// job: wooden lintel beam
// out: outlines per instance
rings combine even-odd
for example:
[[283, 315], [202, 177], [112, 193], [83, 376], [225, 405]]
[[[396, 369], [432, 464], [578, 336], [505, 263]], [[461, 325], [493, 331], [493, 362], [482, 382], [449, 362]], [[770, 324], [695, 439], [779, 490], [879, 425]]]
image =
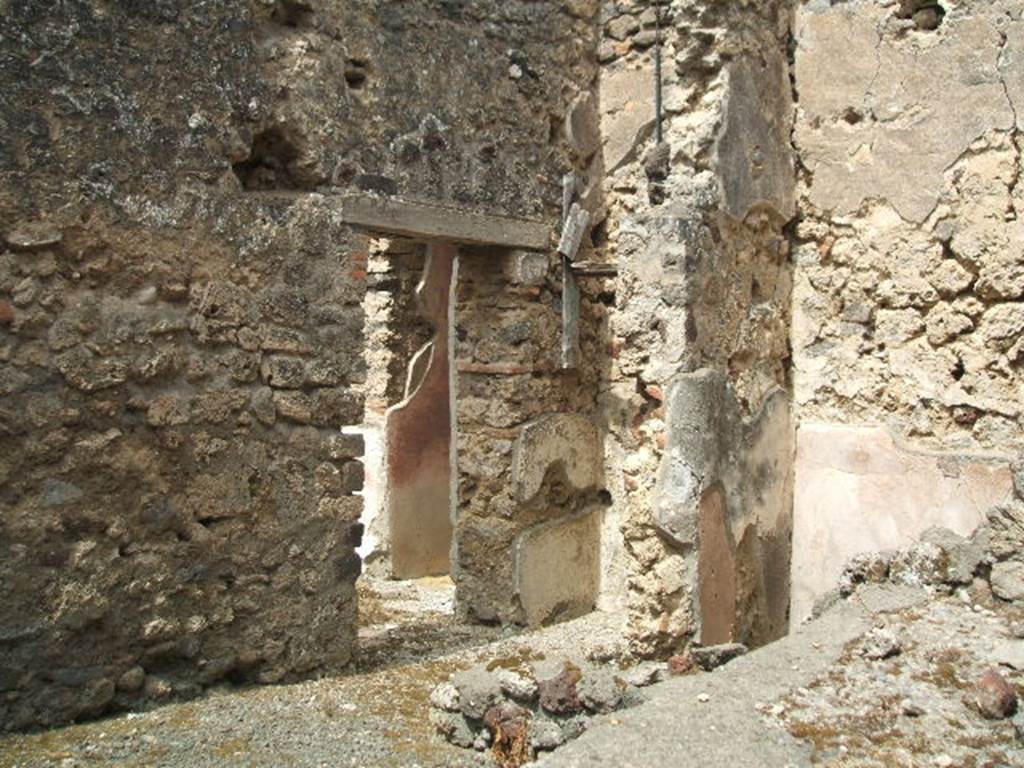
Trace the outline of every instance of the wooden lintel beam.
[[551, 229], [542, 222], [480, 213], [428, 204], [367, 196], [346, 196], [341, 199], [342, 218], [346, 223], [373, 231], [469, 244], [488, 245], [536, 251], [548, 251], [551, 246]]
[[489, 214], [435, 204], [369, 195], [343, 194], [327, 194], [315, 192], [254, 192], [248, 194], [291, 200], [320, 199], [339, 208], [342, 221], [352, 226], [377, 233], [399, 235], [415, 239], [440, 240], [461, 244], [486, 245], [532, 251], [550, 251], [552, 247], [552, 228], [542, 221]]

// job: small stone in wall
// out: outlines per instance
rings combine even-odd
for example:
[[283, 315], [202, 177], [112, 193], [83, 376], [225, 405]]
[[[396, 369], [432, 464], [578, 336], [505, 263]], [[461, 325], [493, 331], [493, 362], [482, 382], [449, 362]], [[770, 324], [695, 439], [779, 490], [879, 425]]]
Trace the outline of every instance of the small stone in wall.
[[944, 12], [939, 6], [935, 5], [917, 11], [913, 16], [913, 20], [918, 29], [925, 31], [932, 31], [938, 28], [941, 24], [944, 16]]
[[655, 44], [658, 40], [658, 31], [648, 29], [640, 32], [633, 38], [633, 44], [638, 49], [645, 49]]
[[974, 276], [954, 259], [946, 259], [936, 268], [929, 278], [931, 284], [944, 298], [951, 298], [964, 291], [970, 287], [974, 280]]
[[1024, 500], [1024, 454], [1021, 454], [1011, 465], [1011, 469], [1015, 494], [1018, 499]]
[[973, 704], [981, 715], [988, 719], [1002, 719], [1013, 715], [1017, 707], [1017, 695], [1013, 688], [1000, 673], [994, 670], [987, 670], [975, 686], [972, 695]]
[[607, 35], [616, 40], [622, 41], [639, 31], [640, 27], [640, 23], [637, 18], [631, 15], [622, 15], [609, 22], [606, 26]]
[[118, 679], [116, 684], [117, 690], [128, 692], [134, 692], [139, 690], [143, 685], [145, 681], [145, 670], [139, 666], [135, 666], [125, 671]]
[[5, 236], [6, 243], [14, 251], [31, 251], [41, 249], [50, 248], [61, 243], [62, 239], [62, 232], [55, 226], [44, 221], [21, 222]]

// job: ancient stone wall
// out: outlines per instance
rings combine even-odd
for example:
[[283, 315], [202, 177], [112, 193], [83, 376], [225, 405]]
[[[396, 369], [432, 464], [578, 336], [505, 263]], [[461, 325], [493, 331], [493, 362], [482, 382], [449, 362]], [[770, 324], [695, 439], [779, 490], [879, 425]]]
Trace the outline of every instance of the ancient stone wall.
[[15, 0], [2, 4], [0, 70], [5, 85], [0, 152], [0, 356], [0, 426], [7, 449], [0, 456], [0, 626], [0, 722], [16, 728], [52, 723], [175, 695], [189, 695], [218, 679], [276, 681], [345, 665], [354, 652], [358, 558], [362, 441], [338, 430], [363, 421], [363, 339], [367, 241], [346, 226], [337, 194], [393, 194], [509, 215], [556, 217], [571, 153], [557, 133], [569, 101], [588, 80], [586, 3], [478, 2], [461, 3], [268, 0], [37, 3]]
[[[614, 361], [601, 400], [608, 426], [607, 465], [614, 507], [621, 516], [629, 564], [626, 584], [636, 647], [644, 652], [676, 648], [689, 640], [762, 642], [784, 632], [788, 578], [790, 430], [788, 384], [790, 276], [786, 224], [795, 215], [793, 167], [789, 140], [792, 108], [787, 61], [790, 10], [787, 2], [677, 2], [663, 3], [604, 3], [600, 102], [607, 215], [600, 251], [619, 266], [615, 311], [611, 319]], [[657, 145], [654, 52], [659, 35], [663, 41], [664, 143]]]
[[560, 292], [561, 271], [557, 257], [483, 249], [461, 253], [455, 315], [457, 395], [457, 450], [459, 471], [456, 579], [459, 608], [473, 620], [542, 624], [586, 613], [596, 605], [600, 583], [600, 536], [603, 519], [601, 441], [596, 416], [597, 364], [606, 358], [600, 339], [602, 306], [596, 296], [582, 302], [584, 366], [570, 370], [560, 370], [561, 331]]
[[815, 597], [833, 585], [843, 562], [856, 553], [909, 545], [927, 526], [941, 523], [966, 536], [1009, 491], [1008, 459], [1024, 440], [1021, 422], [1024, 307], [1024, 224], [1019, 221], [1022, 117], [1024, 113], [1024, 22], [1019, 2], [880, 2], [857, 0], [846, 3], [809, 2], [799, 7], [795, 32], [794, 71], [799, 110], [793, 138], [801, 160], [799, 193], [802, 219], [796, 233], [793, 336], [796, 413], [800, 423], [797, 462], [795, 619], [805, 618]]

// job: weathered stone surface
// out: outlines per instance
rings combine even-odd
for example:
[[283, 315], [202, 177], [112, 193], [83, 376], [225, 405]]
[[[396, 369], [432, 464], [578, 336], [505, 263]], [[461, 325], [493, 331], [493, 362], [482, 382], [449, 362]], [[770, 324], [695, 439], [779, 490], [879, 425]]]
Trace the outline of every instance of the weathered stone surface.
[[621, 41], [626, 39], [640, 30], [640, 23], [636, 16], [629, 14], [623, 14], [609, 21], [606, 27], [607, 34], [613, 39]]
[[621, 672], [619, 676], [627, 685], [633, 686], [638, 688], [647, 686], [660, 681], [664, 679], [666, 671], [664, 665], [654, 662], [642, 662]]
[[496, 676], [483, 669], [476, 668], [455, 674], [452, 682], [459, 695], [459, 706], [463, 715], [474, 720], [482, 720], [486, 712], [502, 698], [501, 688]]
[[604, 140], [603, 161], [606, 171], [611, 172], [636, 155], [637, 144], [645, 131], [649, 129], [655, 118], [653, 99], [654, 81], [650, 71], [619, 68], [603, 75], [601, 82], [600, 98], [601, 112], [601, 132]]
[[[1009, 103], [997, 66], [1001, 44], [999, 30], [981, 9], [948, 22], [946, 33], [928, 45], [906, 45], [889, 30], [877, 31], [885, 11], [875, 4], [859, 2], [829, 7], [822, 4], [805, 4], [798, 15], [796, 71], [803, 119], [797, 127], [797, 141], [803, 161], [814, 174], [809, 197], [815, 206], [842, 214], [854, 212], [865, 199], [888, 199], [906, 220], [920, 222], [934, 209], [946, 169], [989, 130], [1011, 128], [1014, 118], [1013, 104]], [[831, 77], [821, 77], [820, 72], [835, 70], [835, 50], [844, 51], [844, 66]]]
[[963, 456], [944, 461], [925, 453], [916, 453], [900, 448], [885, 428], [803, 424], [797, 434], [796, 485], [794, 505], [792, 622], [800, 622], [808, 616], [816, 599], [838, 585], [844, 564], [858, 554], [908, 546], [935, 524], [962, 536], [970, 535], [984, 520], [989, 507], [1005, 498], [1010, 488], [1010, 472], [1001, 462]]
[[[545, 580], [561, 566], [542, 552], [544, 534], [529, 536], [528, 531], [571, 519], [599, 509], [603, 466], [603, 454], [593, 402], [581, 394], [597, 388], [597, 355], [569, 374], [559, 370], [562, 323], [559, 290], [563, 260], [550, 259], [542, 284], [532, 287], [510, 286], [507, 276], [514, 267], [515, 253], [462, 251], [459, 258], [459, 289], [455, 312], [457, 366], [459, 374], [457, 426], [459, 481], [457, 528], [457, 602], [473, 620], [527, 623], [561, 615], [553, 603], [526, 615], [522, 594], [542, 595]], [[597, 519], [595, 528], [576, 531], [586, 535], [580, 551], [576, 541], [566, 541], [568, 560], [585, 557], [584, 570], [558, 586], [572, 596], [565, 615], [577, 615], [593, 607], [597, 590], [597, 570], [601, 520]], [[541, 587], [541, 593], [524, 584], [520, 544], [537, 543], [536, 553], [542, 556], [533, 584]], [[594, 306], [585, 296], [581, 302], [580, 342], [584, 351], [598, 344], [595, 325], [585, 316]]]
[[559, 672], [553, 676], [538, 679], [539, 702], [542, 709], [554, 715], [571, 715], [581, 711], [583, 706], [577, 689], [577, 685], [583, 677], [579, 668], [569, 663], [565, 663]]
[[677, 654], [670, 657], [667, 662], [667, 666], [669, 674], [678, 676], [692, 673], [697, 670], [697, 665], [693, 658], [692, 653], [687, 652], [683, 654]]
[[882, 627], [873, 629], [863, 638], [860, 648], [860, 654], [868, 660], [877, 661], [889, 658], [902, 652], [902, 643], [899, 637], [890, 628]]
[[565, 127], [567, 140], [572, 148], [582, 157], [586, 159], [591, 157], [601, 146], [601, 138], [598, 115], [594, 98], [589, 92], [584, 92], [573, 101], [566, 114]]
[[577, 685], [577, 692], [582, 703], [589, 711], [602, 713], [613, 711], [619, 707], [622, 701], [625, 686], [618, 678], [614, 670], [599, 668], [587, 670]]
[[430, 698], [430, 703], [434, 708], [450, 712], [458, 712], [460, 709], [460, 696], [459, 691], [454, 684], [448, 682], [444, 682], [435, 687], [431, 693]]
[[565, 743], [566, 738], [559, 724], [546, 718], [536, 718], [531, 724], [531, 743], [534, 748], [540, 750], [553, 750]]
[[458, 243], [483, 244], [540, 251], [548, 249], [552, 232], [544, 222], [482, 214], [469, 210], [394, 199], [382, 199], [371, 196], [348, 196], [338, 201], [344, 222], [375, 232], [392, 233], [405, 236]]
[[516, 547], [516, 588], [529, 626], [538, 626], [580, 616], [592, 610], [597, 600], [600, 576], [600, 510], [590, 510], [573, 517], [541, 524], [528, 530], [518, 539]]
[[[345, 667], [355, 646], [357, 554], [361, 469], [355, 446], [338, 444], [340, 429], [362, 423], [367, 239], [349, 224], [546, 250], [561, 201], [545, 180], [585, 165], [554, 125], [595, 78], [593, 3], [556, 6], [515, 0], [454, 11], [421, 3], [403, 4], [383, 21], [365, 2], [261, 3], [213, 0], [184, 10], [167, 3], [5, 7], [0, 72], [8, 86], [1, 112], [14, 153], [0, 152], [0, 348], [5, 450], [0, 451], [0, 488], [6, 501], [0, 514], [0, 624], [18, 630], [4, 646], [5, 659], [26, 671], [25, 681], [0, 707], [0, 719], [28, 727], [68, 721], [111, 705], [107, 683], [56, 693], [46, 673], [74, 650], [86, 665], [108, 668], [99, 680], [129, 680], [112, 703], [131, 708], [150, 696], [194, 695], [217, 680], [282, 681]], [[529, 397], [538, 410], [514, 415], [515, 424], [572, 407], [564, 397]], [[142, 647], [144, 630], [159, 619], [183, 633]], [[506, 537], [503, 594], [511, 618], [513, 536]], [[532, 338], [529, 323], [517, 342], [531, 365], [548, 341]], [[508, 404], [501, 380], [479, 400]], [[527, 305], [554, 312], [535, 284]], [[491, 251], [481, 259], [492, 273], [503, 255]], [[416, 77], [393, 77], [412, 57]], [[508, 78], [512, 50], [522, 77]]]
[[569, 482], [578, 489], [592, 488], [600, 481], [602, 456], [598, 430], [594, 423], [585, 417], [574, 414], [552, 414], [524, 426], [515, 447], [512, 470], [515, 493], [518, 499], [526, 502], [539, 492], [548, 472], [554, 467], [562, 467]]
[[1002, 719], [1012, 716], [1017, 708], [1017, 695], [1014, 689], [998, 671], [988, 670], [975, 685], [972, 692], [973, 702], [982, 716], [989, 719]]
[[[864, 2], [838, 4], [808, 3], [797, 9], [795, 71], [800, 108], [793, 141], [809, 172], [798, 184], [806, 220], [798, 227], [793, 332], [796, 399], [800, 420], [858, 424], [885, 424], [929, 451], [1015, 453], [1022, 442], [1019, 376], [1004, 376], [1001, 360], [1019, 356], [1021, 271], [1024, 225], [1015, 213], [1021, 150], [1013, 126], [1020, 111], [1021, 76], [1011, 63], [1019, 58], [1023, 21], [1000, 4], [975, 3], [945, 17], [933, 34], [910, 26], [895, 8]], [[869, 307], [862, 328], [835, 314], [837, 305]], [[820, 76], [825, 60], [834, 64], [840, 39], [842, 68], [833, 79]]]
[[[668, 393], [667, 444], [661, 463], [654, 520], [663, 534], [685, 549], [699, 543], [698, 572], [701, 613], [701, 643], [716, 644], [740, 640], [755, 643], [780, 635], [785, 625], [787, 605], [778, 595], [788, 592], [790, 475], [787, 459], [790, 439], [788, 401], [782, 390], [773, 390], [759, 412], [747, 418], [725, 376], [707, 369], [676, 377]], [[744, 451], [733, 450], [733, 445], [745, 445]]]
[[1015, 459], [1011, 464], [1011, 469], [1013, 481], [1014, 493], [1018, 500], [1024, 501], [1024, 453]]
[[988, 520], [991, 540], [989, 545], [993, 554], [998, 558], [1003, 559], [1014, 557], [1024, 550], [1024, 503], [1016, 499], [1007, 503], [995, 506], [988, 512]]
[[727, 643], [722, 645], [699, 646], [692, 648], [690, 652], [697, 665], [706, 671], [711, 671], [749, 652], [747, 646], [739, 643]]
[[990, 576], [990, 581], [993, 593], [999, 598], [1010, 601], [1017, 601], [1024, 600], [1024, 562], [1012, 560], [993, 564]]
[[433, 709], [428, 714], [431, 723], [440, 734], [454, 744], [467, 749], [472, 748], [477, 736], [463, 715], [455, 713]]
[[768, 205], [786, 220], [795, 213], [794, 163], [789, 138], [792, 128], [792, 91], [786, 57], [781, 50], [769, 56], [743, 58], [728, 67], [729, 94], [725, 110], [725, 124], [717, 145], [720, 178], [725, 197], [725, 210], [741, 220], [757, 205]]
[[536, 698], [538, 689], [537, 682], [531, 676], [512, 670], [501, 670], [498, 674], [499, 683], [503, 692], [512, 699], [529, 702]]

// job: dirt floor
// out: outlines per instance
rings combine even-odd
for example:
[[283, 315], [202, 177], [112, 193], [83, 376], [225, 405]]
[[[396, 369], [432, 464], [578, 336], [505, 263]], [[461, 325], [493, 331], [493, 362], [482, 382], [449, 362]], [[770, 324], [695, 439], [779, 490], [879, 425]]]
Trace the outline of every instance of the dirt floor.
[[[597, 717], [581, 738], [540, 759], [543, 766], [754, 767], [821, 765], [837, 768], [991, 768], [1024, 766], [1024, 718], [983, 719], [972, 703], [975, 684], [988, 669], [997, 669], [1019, 693], [1024, 693], [1024, 615], [1020, 608], [965, 591], [940, 596], [923, 589], [884, 585], [865, 587], [785, 639], [751, 653], [715, 671], [673, 678], [645, 690], [645, 701], [634, 708]], [[519, 666], [525, 661], [569, 657], [616, 663], [625, 656], [624, 616], [598, 613], [534, 633], [458, 624], [453, 617], [453, 587], [447, 578], [411, 582], [362, 582], [360, 598], [365, 620], [359, 666], [346, 675], [292, 685], [244, 689], [222, 688], [201, 699], [41, 733], [0, 736], [0, 768], [24, 768], [278, 766], [348, 768], [493, 766], [489, 755], [455, 748], [438, 737], [427, 719], [430, 690], [455, 672], [476, 664]]]
[[127, 768], [208, 768], [234, 766], [316, 768], [480, 766], [490, 764], [487, 756], [455, 748], [436, 736], [427, 718], [429, 692], [454, 672], [481, 662], [516, 661], [585, 650], [598, 654], [620, 654], [624, 620], [620, 615], [596, 614], [527, 636], [515, 630], [460, 624], [453, 617], [454, 587], [449, 579], [426, 579], [413, 582], [362, 580], [360, 586], [362, 619], [360, 660], [350, 674], [292, 685], [243, 689], [224, 687], [201, 699], [35, 734], [0, 736], [0, 768], [89, 768], [93, 766], [123, 766]]

